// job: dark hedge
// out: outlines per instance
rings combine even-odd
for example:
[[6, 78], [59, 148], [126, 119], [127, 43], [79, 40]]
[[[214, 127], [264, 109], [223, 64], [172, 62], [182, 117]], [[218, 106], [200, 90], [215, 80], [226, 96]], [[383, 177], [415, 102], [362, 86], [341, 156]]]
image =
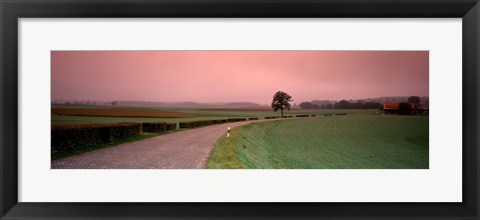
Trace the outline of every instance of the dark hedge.
[[245, 121], [248, 119], [244, 118], [230, 118], [228, 119], [210, 120], [193, 121], [187, 122], [180, 122], [179, 125], [180, 128], [193, 128], [203, 126], [211, 125], [216, 124], [220, 124], [230, 122], [234, 122]]
[[167, 131], [174, 130], [178, 129], [177, 128], [177, 123], [167, 123]]
[[167, 131], [167, 123], [163, 122], [145, 122], [143, 123], [142, 124], [142, 132], [147, 133], [156, 133], [163, 132]]
[[85, 147], [117, 141], [138, 135], [141, 133], [141, 123], [118, 123], [116, 124], [90, 124], [82, 125], [60, 126], [53, 126], [51, 130], [51, 147], [52, 152], [70, 151], [80, 147]]

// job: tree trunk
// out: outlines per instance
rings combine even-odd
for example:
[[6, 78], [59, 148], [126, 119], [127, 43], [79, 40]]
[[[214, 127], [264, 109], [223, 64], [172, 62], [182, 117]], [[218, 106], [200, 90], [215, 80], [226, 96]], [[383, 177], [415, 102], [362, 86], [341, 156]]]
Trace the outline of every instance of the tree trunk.
[[283, 118], [283, 109], [281, 109], [281, 118]]

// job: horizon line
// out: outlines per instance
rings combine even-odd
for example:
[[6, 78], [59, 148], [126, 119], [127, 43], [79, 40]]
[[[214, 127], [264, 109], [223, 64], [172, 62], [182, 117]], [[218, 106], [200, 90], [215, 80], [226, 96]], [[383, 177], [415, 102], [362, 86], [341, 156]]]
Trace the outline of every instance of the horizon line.
[[[56, 102], [73, 102], [71, 101], [78, 102], [92, 101], [95, 102], [159, 102], [168, 104], [183, 103], [190, 103], [205, 104], [240, 103], [250, 103], [262, 105], [270, 105], [268, 104], [262, 104], [257, 102], [247, 101], [223, 101], [207, 102], [191, 101], [185, 100], [187, 101], [164, 101], [142, 100], [119, 100], [121, 99], [113, 100], [106, 100], [84, 99], [66, 99], [64, 100], [57, 100], [51, 101], [51, 103]], [[393, 98], [406, 97], [417, 96], [421, 98], [424, 97], [429, 97], [429, 95], [397, 95], [395, 96], [383, 96], [364, 98], [353, 98], [331, 99], [318, 99], [306, 100], [299, 102], [299, 103], [303, 102], [322, 101], [340, 101], [344, 100], [347, 101], [352, 100], [356, 101], [372, 99], [387, 98]], [[298, 103], [296, 102], [294, 101], [293, 103]]]

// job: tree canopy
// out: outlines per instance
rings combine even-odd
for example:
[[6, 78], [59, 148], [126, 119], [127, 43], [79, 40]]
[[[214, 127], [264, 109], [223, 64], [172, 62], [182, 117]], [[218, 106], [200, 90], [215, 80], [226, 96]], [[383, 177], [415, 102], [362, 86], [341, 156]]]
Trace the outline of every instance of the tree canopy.
[[415, 108], [417, 108], [420, 104], [421, 101], [419, 96], [411, 96], [408, 98], [408, 102], [411, 103], [415, 104]]
[[281, 110], [281, 115], [283, 118], [283, 112], [285, 109], [290, 110], [291, 105], [289, 103], [293, 101], [291, 96], [288, 94], [282, 91], [279, 91], [274, 94], [271, 106], [274, 112], [276, 112], [279, 110]]
[[340, 100], [342, 101], [330, 101], [330, 103], [316, 104], [315, 101], [309, 102], [304, 102], [300, 103], [299, 107], [303, 109], [378, 109], [382, 104], [378, 102], [372, 101], [365, 101], [361, 100], [354, 102], [349, 101], [345, 100]]

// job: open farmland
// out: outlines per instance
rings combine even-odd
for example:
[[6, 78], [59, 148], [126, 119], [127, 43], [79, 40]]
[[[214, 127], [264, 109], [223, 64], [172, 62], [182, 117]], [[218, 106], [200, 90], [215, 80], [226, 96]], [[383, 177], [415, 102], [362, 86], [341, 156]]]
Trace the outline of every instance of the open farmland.
[[381, 168], [402, 169], [429, 169], [429, 116], [378, 115], [363, 113], [340, 116], [320, 116], [308, 118], [255, 123], [233, 129], [230, 138], [222, 137], [216, 144], [207, 164], [207, 168], [282, 168], [357, 169]]
[[128, 108], [52, 108], [52, 114], [58, 115], [69, 116], [76, 116], [99, 117], [117, 117], [140, 118], [189, 118], [196, 117], [196, 115], [186, 113], [178, 112], [165, 111], [156, 109]]
[[[261, 117], [280, 116], [280, 112], [273, 112], [271, 108], [266, 109], [236, 108], [221, 108], [217, 109], [176, 109], [176, 111], [193, 114], [203, 117]], [[305, 109], [292, 109], [289, 111], [284, 111], [284, 116], [306, 115], [304, 114], [313, 115], [318, 115], [329, 114], [344, 113], [353, 114], [374, 113], [376, 110], [367, 110], [345, 109]]]
[[[90, 108], [83, 106], [73, 106], [63, 107], [53, 106], [52, 111], [51, 120], [53, 125], [78, 124], [89, 124], [93, 123], [106, 124], [124, 122], [177, 122], [175, 123], [202, 120], [215, 120], [239, 117], [256, 117], [260, 118], [275, 116], [279, 116], [281, 113], [275, 113], [271, 109], [232, 108], [212, 109], [190, 108], [154, 108], [150, 107], [138, 108], [129, 107], [113, 108], [106, 108], [112, 113], [108, 116], [90, 115], [64, 115], [56, 114], [57, 109], [72, 109], [71, 112], [82, 112], [86, 109], [93, 109], [91, 106]], [[376, 111], [368, 110], [311, 110], [307, 110], [293, 109], [284, 113], [287, 116], [302, 115], [306, 114], [311, 115], [318, 115], [342, 113], [356, 114], [372, 113]], [[148, 117], [145, 113], [142, 117], [116, 116], [113, 115], [120, 115], [120, 113], [115, 111], [116, 109], [120, 110], [125, 109], [131, 110], [131, 112], [146, 112], [150, 113], [153, 112], [162, 116], [163, 117]], [[171, 115], [174, 117], [165, 117]], [[178, 117], [180, 116], [189, 116], [187, 117]]]

